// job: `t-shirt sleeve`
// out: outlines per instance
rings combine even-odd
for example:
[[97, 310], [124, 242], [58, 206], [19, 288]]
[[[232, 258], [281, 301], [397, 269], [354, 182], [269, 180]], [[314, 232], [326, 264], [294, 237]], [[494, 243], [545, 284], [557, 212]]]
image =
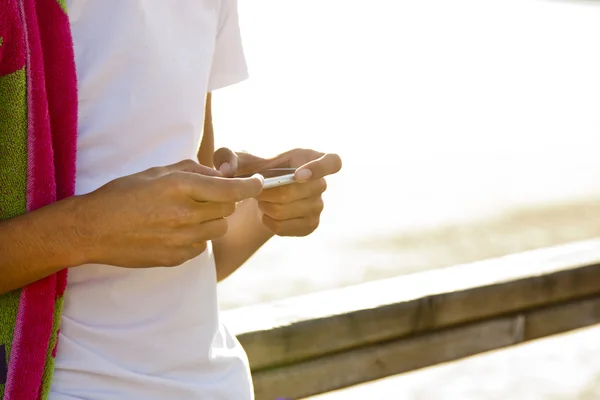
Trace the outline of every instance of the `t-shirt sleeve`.
[[242, 43], [239, 23], [238, 8], [238, 4], [237, 0], [221, 0], [223, 1], [215, 47], [208, 87], [208, 91], [213, 91], [242, 81], [248, 78], [248, 71]]

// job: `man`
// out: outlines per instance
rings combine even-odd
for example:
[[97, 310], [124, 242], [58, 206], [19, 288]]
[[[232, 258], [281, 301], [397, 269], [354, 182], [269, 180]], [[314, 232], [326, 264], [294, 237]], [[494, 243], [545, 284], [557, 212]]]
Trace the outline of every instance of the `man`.
[[[246, 68], [238, 25], [237, 0], [180, 0], [173, 2], [146, 0], [68, 0], [57, 3], [68, 12], [77, 70], [78, 107], [77, 152], [74, 193], [44, 207], [0, 221], [0, 295], [7, 295], [69, 268], [53, 377], [46, 396], [52, 400], [252, 399], [253, 393], [247, 358], [239, 344], [219, 321], [216, 284], [236, 270], [273, 235], [304, 236], [316, 230], [323, 207], [321, 196], [326, 187], [324, 177], [341, 169], [339, 156], [299, 148], [268, 159], [222, 149], [215, 152], [210, 113], [210, 92], [246, 79]], [[263, 191], [261, 177], [239, 178], [235, 176], [275, 167], [295, 167], [297, 184]], [[52, 57], [53, 43], [43, 38], [47, 14], [38, 10], [44, 61]], [[52, 104], [53, 75], [45, 70], [51, 124], [58, 112]], [[18, 392], [18, 367], [8, 375], [5, 396]], [[31, 29], [29, 10], [32, 0], [15, 0]], [[35, 71], [35, 45], [30, 50], [27, 68]], [[8, 360], [19, 358], [14, 345]], [[18, 321], [14, 332], [28, 329]], [[44, 395], [45, 387], [29, 390]], [[4, 47], [10, 45], [10, 37], [2, 39]], [[37, 8], [49, 0], [34, 2]]]

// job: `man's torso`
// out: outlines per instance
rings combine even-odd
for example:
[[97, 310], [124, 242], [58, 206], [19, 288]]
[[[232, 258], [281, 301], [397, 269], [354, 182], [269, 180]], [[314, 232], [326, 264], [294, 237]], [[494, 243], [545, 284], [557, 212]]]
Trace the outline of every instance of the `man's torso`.
[[[195, 157], [202, 134], [205, 94], [210, 89], [211, 67], [222, 20], [223, 4], [230, 0], [178, 0], [174, 2], [147, 0], [67, 0], [74, 38], [79, 90], [79, 128], [76, 193], [85, 194], [118, 177]], [[71, 270], [65, 300], [51, 400], [102, 399], [150, 400], [155, 399], [250, 399], [252, 390], [246, 356], [238, 343], [219, 322], [214, 261], [210, 247], [203, 255], [179, 267], [136, 270], [89, 264]]]

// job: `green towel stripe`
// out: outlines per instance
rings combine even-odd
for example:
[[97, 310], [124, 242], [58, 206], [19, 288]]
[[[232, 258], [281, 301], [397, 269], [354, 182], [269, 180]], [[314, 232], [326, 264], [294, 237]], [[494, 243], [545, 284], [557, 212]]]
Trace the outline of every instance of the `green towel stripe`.
[[[11, 218], [26, 213], [27, 173], [27, 97], [25, 68], [13, 73], [0, 77], [0, 144], [0, 172], [0, 220]], [[20, 289], [0, 296], [0, 343], [6, 345], [7, 359], [10, 355], [20, 296]], [[0, 400], [4, 395], [4, 385], [0, 385]]]
[[27, 96], [25, 68], [13, 73], [0, 77], [0, 144], [0, 172], [0, 220], [11, 218], [25, 213], [27, 201], [26, 197], [27, 189]]
[[41, 392], [42, 394], [41, 398], [44, 399], [48, 398], [53, 374], [54, 370], [55, 360], [52, 354], [58, 340], [58, 329], [59, 329], [64, 301], [64, 295], [56, 299], [53, 323], [53, 330], [50, 338], [44, 371], [43, 375]]
[[66, 0], [57, 0], [58, 3], [62, 10], [67, 14], [67, 7]]

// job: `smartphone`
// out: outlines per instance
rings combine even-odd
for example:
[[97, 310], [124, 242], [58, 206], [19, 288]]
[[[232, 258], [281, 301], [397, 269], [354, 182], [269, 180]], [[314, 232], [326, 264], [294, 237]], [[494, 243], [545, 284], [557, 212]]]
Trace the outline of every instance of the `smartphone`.
[[[256, 172], [264, 177], [264, 184], [263, 189], [268, 189], [295, 183], [295, 168], [276, 168]], [[241, 177], [249, 177], [254, 174], [247, 174], [249, 175], [238, 176]]]

